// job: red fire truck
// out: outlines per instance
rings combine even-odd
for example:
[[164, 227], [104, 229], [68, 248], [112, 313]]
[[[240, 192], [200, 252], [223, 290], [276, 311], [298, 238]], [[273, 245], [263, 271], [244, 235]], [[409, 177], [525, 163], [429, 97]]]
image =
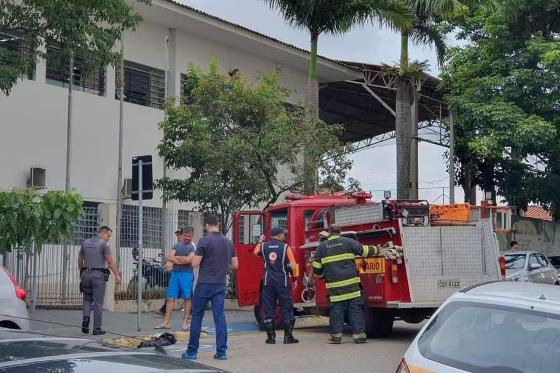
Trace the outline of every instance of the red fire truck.
[[418, 323], [430, 316], [445, 299], [459, 289], [480, 282], [501, 279], [497, 242], [490, 219], [480, 219], [476, 221], [450, 221], [431, 218], [430, 207], [426, 201], [399, 201], [387, 199], [380, 202], [373, 202], [369, 194], [360, 191], [351, 196], [339, 195], [288, 195], [283, 202], [273, 205], [262, 211], [245, 211], [236, 213], [234, 217], [234, 241], [239, 261], [237, 276], [238, 301], [240, 306], [254, 306], [256, 320], [261, 324], [260, 292], [263, 274], [263, 259], [253, 255], [253, 249], [260, 235], [265, 234], [267, 238], [273, 225], [288, 229], [287, 239], [294, 252], [298, 265], [294, 273], [297, 280], [293, 292], [294, 305], [299, 314], [328, 315], [328, 309], [326, 288], [323, 281], [313, 278], [311, 264], [314, 251], [319, 244], [321, 232], [328, 230], [328, 226], [334, 224], [341, 226], [344, 235], [354, 238], [364, 244], [380, 245], [383, 249], [380, 256], [372, 258], [357, 258], [356, 262], [366, 302], [366, 332], [369, 337], [385, 337], [391, 334], [394, 320], [399, 319], [411, 323]]

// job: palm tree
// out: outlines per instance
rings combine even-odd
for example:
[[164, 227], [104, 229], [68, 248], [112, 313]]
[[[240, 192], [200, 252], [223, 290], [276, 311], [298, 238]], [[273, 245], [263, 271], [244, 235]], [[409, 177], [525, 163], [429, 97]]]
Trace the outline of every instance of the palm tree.
[[[279, 10], [287, 22], [297, 28], [308, 30], [310, 37], [310, 56], [308, 74], [308, 80], [305, 98], [305, 105], [308, 116], [308, 122], [312, 124], [319, 117], [319, 85], [317, 71], [317, 50], [319, 36], [324, 33], [336, 35], [340, 35], [350, 30], [354, 25], [363, 24], [369, 20], [398, 29], [410, 27], [413, 19], [412, 11], [399, 0], [263, 0], [273, 8]], [[313, 192], [315, 184], [315, 170], [308, 163], [304, 153], [305, 192]]]
[[[397, 83], [396, 110], [397, 183], [397, 199], [418, 199], [417, 190], [418, 175], [417, 152], [417, 107], [419, 95], [412, 83], [415, 80], [420, 79], [427, 65], [420, 62], [410, 63], [409, 54], [409, 43], [411, 38], [415, 43], [427, 45], [431, 44], [435, 46], [439, 65], [443, 63], [445, 57], [446, 45], [443, 34], [437, 28], [440, 17], [448, 15], [452, 12], [457, 0], [411, 0], [409, 4], [415, 15], [415, 20], [411, 25], [400, 28], [401, 36], [401, 52], [399, 70], [399, 79]], [[411, 153], [411, 147], [415, 148]]]

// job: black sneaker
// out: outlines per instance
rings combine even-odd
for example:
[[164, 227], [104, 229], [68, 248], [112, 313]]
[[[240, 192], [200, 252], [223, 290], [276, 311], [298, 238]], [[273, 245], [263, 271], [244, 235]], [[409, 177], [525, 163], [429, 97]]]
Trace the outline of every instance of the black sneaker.
[[326, 342], [329, 344], [341, 344], [342, 342], [342, 337], [331, 335], [328, 341]]
[[82, 328], [81, 330], [83, 334], [87, 334], [89, 333], [89, 329], [90, 317], [84, 315], [82, 323]]
[[92, 334], [96, 336], [99, 335], [104, 335], [107, 333], [103, 330], [101, 329], [94, 329]]

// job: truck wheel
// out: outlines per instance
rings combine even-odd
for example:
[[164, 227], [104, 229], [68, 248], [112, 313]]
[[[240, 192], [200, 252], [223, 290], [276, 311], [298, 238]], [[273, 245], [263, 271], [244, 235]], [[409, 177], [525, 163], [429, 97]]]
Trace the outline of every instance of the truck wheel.
[[389, 337], [392, 333], [394, 318], [394, 311], [386, 309], [366, 308], [366, 315], [365, 319], [366, 323], [366, 333], [369, 338], [384, 338]]
[[[258, 304], [254, 306], [254, 316], [259, 328], [259, 330], [263, 331], [265, 330], [263, 321], [264, 315], [264, 311], [260, 304]], [[275, 329], [279, 329], [283, 328], [280, 312], [279, 308], [277, 305], [275, 313], [274, 320]]]

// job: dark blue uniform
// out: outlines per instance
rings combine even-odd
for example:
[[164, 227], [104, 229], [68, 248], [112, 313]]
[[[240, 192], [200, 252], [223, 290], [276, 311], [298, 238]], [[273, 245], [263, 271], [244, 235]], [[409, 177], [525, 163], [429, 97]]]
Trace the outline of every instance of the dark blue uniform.
[[295, 264], [290, 247], [283, 241], [273, 239], [264, 243], [255, 250], [263, 256], [265, 270], [262, 293], [262, 302], [264, 309], [264, 321], [269, 322], [273, 320], [277, 301], [279, 302], [283, 323], [288, 324], [294, 320], [293, 309], [292, 295], [290, 283], [288, 276], [292, 271]]

